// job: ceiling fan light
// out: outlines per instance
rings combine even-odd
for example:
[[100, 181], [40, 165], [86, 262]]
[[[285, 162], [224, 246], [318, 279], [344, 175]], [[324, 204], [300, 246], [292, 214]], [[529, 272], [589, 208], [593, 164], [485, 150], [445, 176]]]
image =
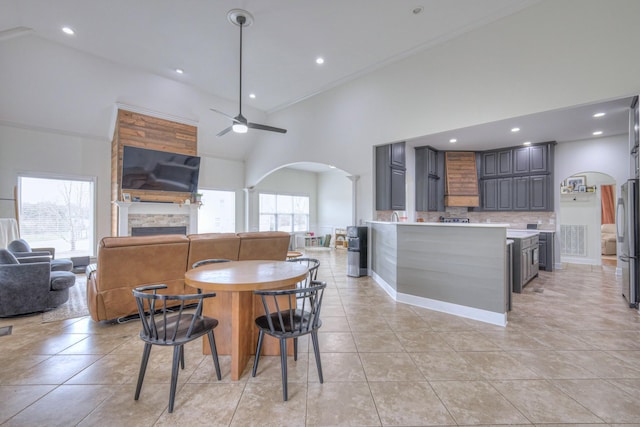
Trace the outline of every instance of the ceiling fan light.
[[247, 133], [248, 129], [248, 126], [244, 124], [240, 123], [236, 123], [232, 125], [232, 130], [236, 133]]

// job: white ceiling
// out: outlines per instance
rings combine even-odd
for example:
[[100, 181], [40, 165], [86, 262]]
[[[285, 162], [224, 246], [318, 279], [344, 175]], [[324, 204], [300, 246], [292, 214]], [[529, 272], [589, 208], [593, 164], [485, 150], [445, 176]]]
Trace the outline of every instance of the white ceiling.
[[[3, 0], [0, 31], [9, 31], [18, 27], [29, 28], [40, 36], [113, 61], [190, 84], [208, 93], [237, 101], [238, 85], [239, 28], [226, 19], [231, 9], [241, 8], [253, 14], [254, 24], [244, 30], [244, 103], [267, 112], [282, 108], [419, 50], [442, 42], [535, 4], [537, 0], [260, 0], [55, 0]], [[70, 37], [61, 32], [61, 26], [71, 26], [77, 34]], [[314, 62], [318, 55], [326, 59], [321, 67]], [[412, 12], [419, 4], [425, 8], [419, 15]], [[185, 74], [177, 75], [174, 70], [184, 68]], [[246, 97], [251, 91], [256, 94], [255, 100]]]
[[[268, 113], [283, 108], [419, 51], [434, 46], [536, 4], [538, 0], [182, 0], [2, 0], [0, 19], [0, 41], [26, 34], [31, 34], [113, 62], [129, 69], [143, 71], [185, 83], [205, 93], [227, 99], [236, 105], [238, 96], [238, 65], [239, 29], [227, 20], [228, 11], [238, 8], [245, 9], [253, 15], [255, 22], [244, 30], [243, 85], [243, 104]], [[525, 141], [569, 141], [589, 138], [593, 130], [603, 130], [603, 136], [627, 132], [627, 109], [631, 100], [625, 99], [601, 104], [545, 113], [423, 137], [409, 143], [413, 145], [431, 145], [439, 149], [465, 149], [479, 150], [519, 144]], [[76, 31], [75, 36], [67, 36], [60, 31], [66, 24]], [[597, 121], [591, 117], [593, 113], [605, 109], [608, 114]], [[326, 62], [320, 66], [315, 63], [316, 56], [323, 56]], [[514, 125], [523, 129], [517, 135], [508, 131]], [[455, 145], [447, 143], [452, 136], [459, 140]], [[176, 68], [185, 69], [184, 75], [175, 74]], [[423, 7], [422, 13], [414, 14], [413, 9]], [[248, 97], [250, 92], [257, 94], [255, 100]], [[238, 111], [224, 111], [233, 117]]]

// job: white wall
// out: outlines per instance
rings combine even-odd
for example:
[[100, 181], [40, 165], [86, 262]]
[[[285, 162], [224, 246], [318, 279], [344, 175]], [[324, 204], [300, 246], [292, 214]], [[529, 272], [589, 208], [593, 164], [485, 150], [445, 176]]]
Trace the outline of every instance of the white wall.
[[543, 1], [514, 15], [386, 67], [272, 115], [273, 122], [286, 123], [289, 131], [286, 135], [264, 135], [247, 162], [247, 183], [251, 185], [280, 165], [310, 160], [333, 165], [353, 175], [360, 175], [358, 191], [358, 209], [360, 218], [369, 219], [373, 216], [371, 150], [372, 146], [497, 120], [626, 96], [640, 92], [640, 55], [636, 55], [638, 38], [637, 32], [640, 1], [563, 0], [559, 1]]
[[333, 233], [335, 228], [345, 228], [351, 224], [352, 204], [352, 183], [343, 171], [339, 171], [318, 174], [318, 203], [317, 207], [318, 219], [318, 224], [325, 230], [330, 229], [329, 233]]

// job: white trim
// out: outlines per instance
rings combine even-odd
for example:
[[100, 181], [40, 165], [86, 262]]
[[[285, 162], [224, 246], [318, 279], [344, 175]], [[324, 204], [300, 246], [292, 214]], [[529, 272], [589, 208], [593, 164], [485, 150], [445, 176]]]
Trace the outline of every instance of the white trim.
[[499, 326], [506, 327], [507, 323], [507, 313], [499, 313], [431, 299], [402, 293], [399, 293], [376, 273], [372, 271], [371, 276], [382, 289], [397, 302], [404, 303], [435, 311], [441, 312], [475, 320]]

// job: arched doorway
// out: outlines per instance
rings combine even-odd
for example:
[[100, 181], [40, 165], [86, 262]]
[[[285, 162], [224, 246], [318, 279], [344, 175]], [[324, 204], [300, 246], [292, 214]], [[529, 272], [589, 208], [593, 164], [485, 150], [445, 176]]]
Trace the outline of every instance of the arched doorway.
[[[606, 173], [584, 171], [574, 174], [561, 180], [559, 217], [560, 227], [560, 263], [596, 265], [616, 265], [615, 222], [615, 204], [617, 188], [616, 179]], [[610, 232], [613, 232], [613, 243], [611, 239]]]

